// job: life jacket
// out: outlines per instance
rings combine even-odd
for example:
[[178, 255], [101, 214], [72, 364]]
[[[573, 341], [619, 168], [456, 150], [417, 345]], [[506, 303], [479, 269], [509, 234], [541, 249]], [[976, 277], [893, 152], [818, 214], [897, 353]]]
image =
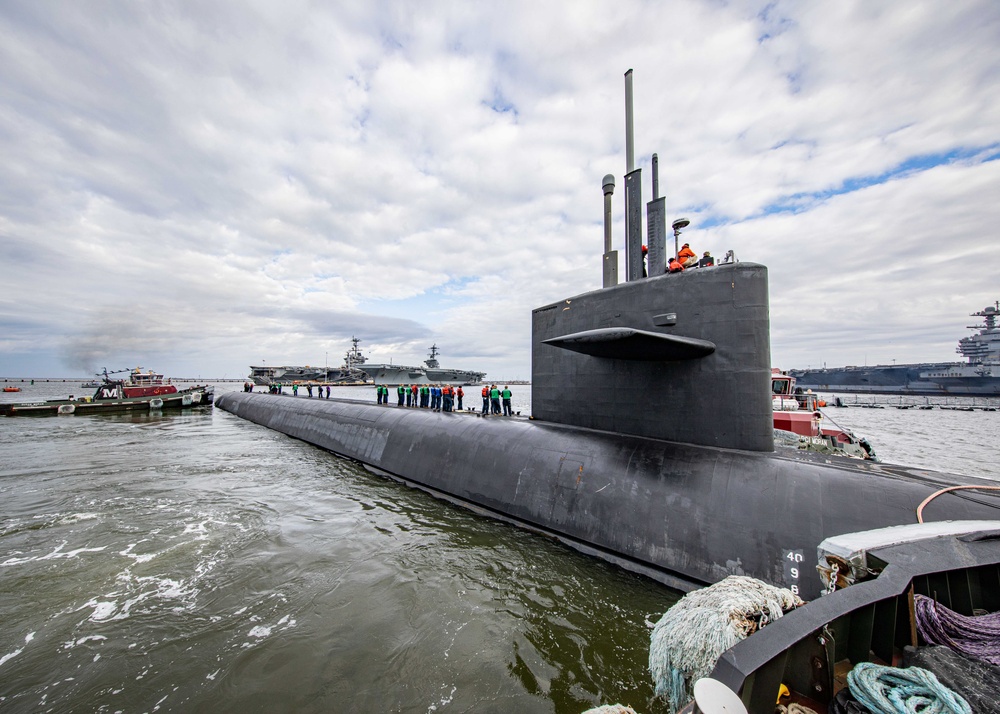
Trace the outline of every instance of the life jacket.
[[442, 391], [445, 396], [451, 396], [452, 394], [452, 387], [450, 386], [445, 386]]
[[459, 397], [463, 397], [464, 396], [464, 392], [461, 387], [458, 387], [456, 391], [456, 395]]
[[678, 253], [678, 258], [682, 261], [688, 258], [695, 257], [696, 255], [693, 250], [689, 247], [682, 247]]
[[512, 395], [512, 391], [508, 389], [504, 389], [502, 392], [501, 396], [505, 399], [510, 399]]
[[484, 386], [482, 390], [482, 395], [484, 398], [488, 397], [489, 393], [489, 388], [485, 386]]
[[417, 395], [419, 390], [418, 389], [417, 385], [413, 384], [411, 390], [414, 395]]
[[397, 394], [402, 397], [405, 393], [405, 386], [401, 385], [397, 387]]
[[671, 259], [668, 267], [670, 272], [680, 272], [684, 270], [684, 266], [675, 258]]
[[490, 391], [490, 398], [495, 399], [499, 398], [499, 390], [495, 388]]

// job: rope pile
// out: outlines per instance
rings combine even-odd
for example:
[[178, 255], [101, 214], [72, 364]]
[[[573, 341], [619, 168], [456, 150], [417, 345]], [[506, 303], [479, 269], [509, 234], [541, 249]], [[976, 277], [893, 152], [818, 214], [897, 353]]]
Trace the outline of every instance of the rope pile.
[[803, 705], [794, 702], [787, 705], [777, 705], [776, 710], [776, 714], [818, 714], [815, 711]]
[[860, 704], [874, 714], [907, 714], [913, 712], [924, 714], [973, 714], [970, 706], [964, 698], [941, 684], [933, 673], [918, 667], [901, 669], [879, 665], [869, 662], [863, 662], [856, 665], [848, 675], [848, 684], [851, 692]]
[[755, 579], [743, 576], [730, 576], [714, 585], [689, 593], [668, 610], [654, 627], [651, 637], [649, 669], [654, 681], [656, 696], [666, 696], [673, 711], [678, 711], [692, 696], [693, 683], [702, 677], [709, 676], [718, 658], [728, 649], [758, 629], [802, 603], [790, 590], [774, 587]]
[[1000, 666], [1000, 612], [980, 616], [970, 617], [959, 614], [927, 597], [917, 594], [914, 599], [917, 628], [924, 640], [931, 644], [945, 645], [966, 656]]

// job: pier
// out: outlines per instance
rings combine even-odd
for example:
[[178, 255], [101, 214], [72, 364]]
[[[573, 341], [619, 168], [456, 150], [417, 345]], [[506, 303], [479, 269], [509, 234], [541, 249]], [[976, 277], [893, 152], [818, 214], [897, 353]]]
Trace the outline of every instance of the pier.
[[848, 396], [832, 396], [826, 400], [827, 406], [837, 408], [853, 408], [915, 410], [973, 411], [993, 412], [1000, 411], [1000, 398], [968, 397], [929, 397], [874, 395], [863, 396], [855, 394]]

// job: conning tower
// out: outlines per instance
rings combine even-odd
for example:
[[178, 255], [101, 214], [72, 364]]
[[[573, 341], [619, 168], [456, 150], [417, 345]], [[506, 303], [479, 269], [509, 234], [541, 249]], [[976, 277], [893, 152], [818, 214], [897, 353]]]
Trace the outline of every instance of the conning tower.
[[[658, 196], [658, 160], [653, 161], [653, 199], [647, 204], [648, 272], [642, 269], [642, 217], [637, 205], [641, 199], [641, 169], [634, 168], [632, 132], [631, 69], [626, 74], [626, 282], [616, 285], [617, 271], [608, 266], [609, 259], [618, 260], [611, 248], [610, 197], [615, 185], [611, 175], [601, 181], [605, 197], [604, 288], [535, 309], [532, 318], [532, 417], [552, 422], [680, 442], [757, 451], [774, 451], [770, 390], [769, 314], [767, 271], [763, 265], [735, 262], [672, 274], [664, 272], [666, 224], [665, 199]], [[675, 222], [675, 234], [688, 222], [684, 219]]]

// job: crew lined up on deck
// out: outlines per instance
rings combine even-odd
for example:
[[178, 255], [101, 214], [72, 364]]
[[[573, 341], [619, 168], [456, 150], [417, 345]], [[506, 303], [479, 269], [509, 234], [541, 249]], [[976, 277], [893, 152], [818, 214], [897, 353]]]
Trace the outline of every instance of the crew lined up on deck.
[[[463, 402], [465, 394], [461, 386], [456, 387], [449, 384], [439, 385], [415, 385], [398, 385], [396, 389], [398, 407], [427, 408], [441, 412], [448, 412], [465, 410]], [[482, 416], [495, 415], [514, 416], [511, 404], [512, 392], [506, 384], [501, 391], [496, 385], [484, 385], [482, 390], [483, 400]], [[376, 385], [377, 404], [389, 404], [389, 388], [384, 385]]]
[[[449, 384], [441, 385], [398, 385], [396, 389], [398, 407], [427, 408], [441, 412], [463, 411], [464, 391], [461, 386], [456, 387]], [[512, 392], [506, 384], [501, 391], [496, 385], [484, 385], [482, 390], [483, 402], [482, 416], [497, 415], [512, 416], [511, 400]], [[375, 385], [377, 404], [389, 404], [389, 387], [385, 385]], [[330, 398], [330, 385], [325, 385], [325, 396], [323, 385], [316, 385], [318, 398]], [[281, 384], [269, 388], [270, 393], [281, 394]], [[308, 397], [313, 398], [313, 384], [305, 384]], [[293, 396], [298, 396], [299, 384], [292, 384]], [[244, 391], [252, 391], [252, 386], [244, 384]]]

